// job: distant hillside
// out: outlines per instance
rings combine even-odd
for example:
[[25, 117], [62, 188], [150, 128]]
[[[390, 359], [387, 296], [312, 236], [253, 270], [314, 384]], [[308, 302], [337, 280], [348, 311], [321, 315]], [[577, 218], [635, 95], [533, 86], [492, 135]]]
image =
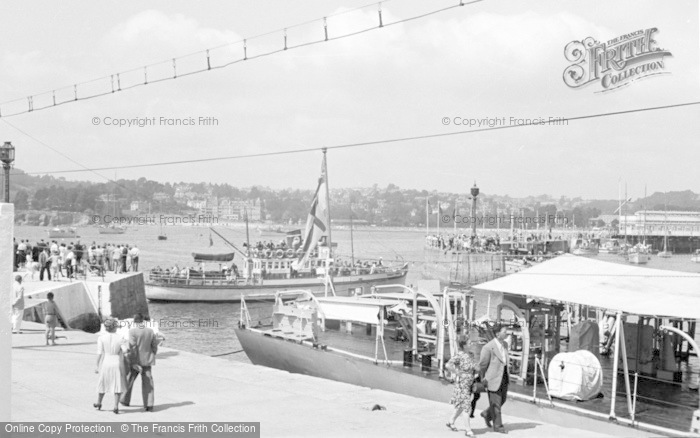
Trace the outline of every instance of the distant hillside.
[[[309, 190], [288, 189], [274, 190], [265, 187], [237, 188], [228, 184], [194, 183], [162, 183], [142, 178], [135, 180], [122, 179], [112, 182], [69, 181], [62, 177], [28, 175], [19, 169], [15, 169], [11, 178], [11, 199], [15, 204], [18, 222], [42, 225], [53, 225], [85, 222], [83, 215], [123, 212], [129, 214], [133, 201], [139, 210], [176, 214], [187, 214], [202, 208], [215, 209], [226, 202], [254, 201], [260, 205], [260, 218], [278, 223], [306, 221], [313, 192]], [[364, 188], [336, 188], [331, 191], [332, 217], [337, 220], [350, 218], [376, 225], [401, 226], [425, 226], [426, 200], [433, 212], [430, 216], [431, 226], [435, 224], [437, 209], [450, 215], [453, 211], [462, 216], [470, 216], [469, 192], [450, 193], [422, 190], [402, 189], [391, 183], [384, 189], [375, 184]], [[554, 197], [544, 194], [517, 198], [483, 192], [479, 197], [477, 215], [482, 216], [507, 216], [511, 214], [526, 217], [561, 217], [581, 228], [589, 226], [590, 220], [602, 214], [614, 214], [619, 204], [618, 200], [584, 200], [579, 197]], [[657, 192], [645, 198], [632, 201], [625, 206], [624, 212], [628, 214], [644, 209], [686, 211], [700, 211], [700, 195], [687, 190], [664, 193]], [[441, 223], [448, 228], [452, 225], [452, 220]]]

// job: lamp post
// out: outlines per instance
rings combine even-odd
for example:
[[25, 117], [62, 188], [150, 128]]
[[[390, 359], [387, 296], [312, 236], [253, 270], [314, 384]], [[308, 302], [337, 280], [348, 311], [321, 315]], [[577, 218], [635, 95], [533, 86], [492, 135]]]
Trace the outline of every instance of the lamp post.
[[471, 209], [472, 231], [472, 239], [476, 239], [476, 206], [477, 198], [479, 194], [479, 188], [477, 187], [475, 182], [473, 187], [471, 189], [471, 195], [472, 205]]
[[15, 147], [10, 143], [12, 142], [6, 141], [0, 148], [0, 161], [2, 161], [4, 170], [5, 180], [4, 184], [5, 188], [4, 203], [10, 203], [9, 188], [9, 178], [11, 165], [15, 158]]

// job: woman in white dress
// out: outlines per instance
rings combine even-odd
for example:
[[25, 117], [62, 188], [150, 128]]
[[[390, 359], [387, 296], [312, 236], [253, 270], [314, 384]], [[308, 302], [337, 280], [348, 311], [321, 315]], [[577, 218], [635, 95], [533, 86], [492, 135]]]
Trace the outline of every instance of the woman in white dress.
[[97, 342], [98, 350], [97, 368], [95, 372], [99, 374], [98, 385], [97, 384], [98, 398], [97, 403], [93, 404], [96, 409], [100, 410], [102, 406], [102, 401], [106, 392], [110, 392], [114, 394], [114, 406], [113, 413], [119, 414], [118, 405], [121, 393], [126, 389], [125, 370], [123, 363], [122, 357], [128, 350], [128, 344], [121, 335], [116, 333], [119, 324], [117, 320], [113, 318], [109, 318], [104, 321], [104, 327], [107, 332], [99, 337]]

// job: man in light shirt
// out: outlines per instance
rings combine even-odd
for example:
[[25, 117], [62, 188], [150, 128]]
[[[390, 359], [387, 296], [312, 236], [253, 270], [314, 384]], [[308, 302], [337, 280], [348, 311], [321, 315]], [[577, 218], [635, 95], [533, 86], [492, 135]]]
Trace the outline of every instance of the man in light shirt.
[[133, 272], [138, 272], [139, 256], [140, 252], [138, 248], [137, 248], [135, 244], [131, 249], [130, 252], [132, 267]]
[[496, 337], [486, 344], [481, 351], [480, 362], [480, 373], [482, 381], [488, 390], [489, 404], [489, 408], [483, 411], [481, 415], [484, 419], [488, 427], [491, 427], [492, 420], [494, 432], [507, 433], [503, 425], [501, 415], [501, 408], [507, 398], [507, 393], [509, 384], [508, 363], [508, 348], [505, 342], [507, 335], [507, 326], [495, 325], [494, 330]]
[[12, 325], [12, 333], [21, 334], [21, 327], [24, 311], [24, 288], [22, 284], [23, 277], [20, 275], [16, 275], [14, 285], [13, 283]]

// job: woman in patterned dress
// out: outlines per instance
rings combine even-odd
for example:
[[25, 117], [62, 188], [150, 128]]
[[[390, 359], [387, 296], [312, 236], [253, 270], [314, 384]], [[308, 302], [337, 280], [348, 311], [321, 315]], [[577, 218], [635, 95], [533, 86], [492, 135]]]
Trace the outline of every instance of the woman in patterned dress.
[[478, 373], [478, 365], [466, 350], [468, 340], [465, 336], [458, 339], [459, 352], [451, 358], [446, 367], [456, 378], [454, 388], [453, 395], [450, 401], [455, 407], [455, 412], [446, 426], [456, 432], [455, 422], [460, 415], [465, 412], [466, 429], [465, 436], [474, 436], [473, 432], [470, 425], [471, 401], [473, 396], [472, 389], [476, 373]]
[[102, 401], [105, 393], [109, 392], [114, 394], [114, 406], [113, 413], [119, 414], [118, 406], [120, 395], [126, 389], [125, 372], [122, 357], [128, 350], [128, 345], [121, 335], [116, 333], [119, 322], [113, 318], [109, 318], [104, 321], [104, 326], [107, 333], [102, 335], [98, 339], [98, 351], [97, 368], [95, 372], [99, 374], [98, 386], [97, 390], [98, 394], [98, 402], [92, 405], [97, 409], [100, 410], [102, 406]]

